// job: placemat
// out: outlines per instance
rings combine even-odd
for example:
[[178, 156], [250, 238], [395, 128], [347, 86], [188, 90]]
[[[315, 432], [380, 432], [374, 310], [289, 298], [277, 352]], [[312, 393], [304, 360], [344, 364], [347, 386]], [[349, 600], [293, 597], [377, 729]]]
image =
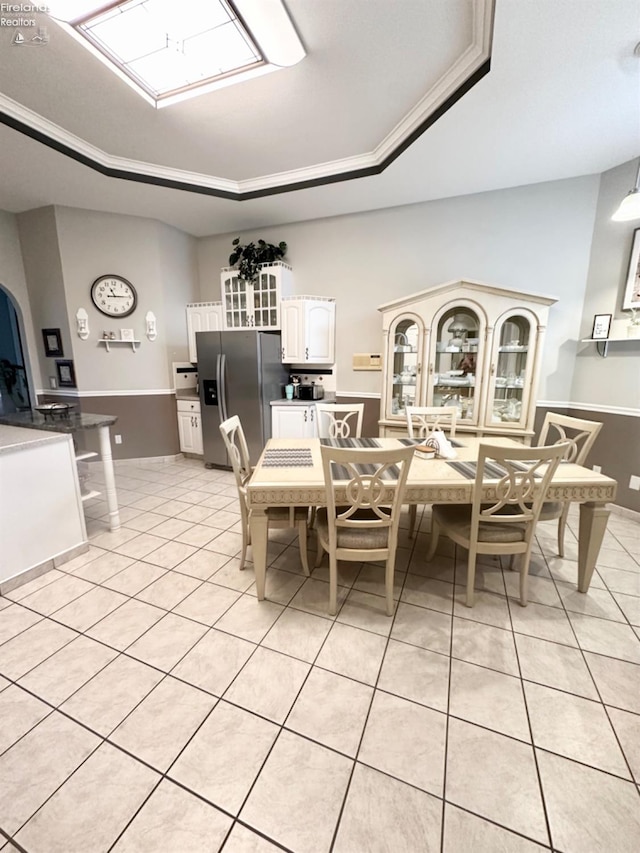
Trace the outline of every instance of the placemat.
[[[359, 474], [365, 476], [375, 474], [381, 465], [369, 464], [355, 464], [348, 467], [333, 462], [331, 466], [332, 472], [332, 478], [335, 480], [351, 480], [353, 477], [353, 468]], [[397, 465], [392, 465], [383, 472], [381, 479], [393, 481], [397, 480], [400, 472]]]
[[281, 448], [279, 449], [270, 449], [266, 450], [261, 464], [266, 467], [313, 467], [311, 450], [307, 448]]

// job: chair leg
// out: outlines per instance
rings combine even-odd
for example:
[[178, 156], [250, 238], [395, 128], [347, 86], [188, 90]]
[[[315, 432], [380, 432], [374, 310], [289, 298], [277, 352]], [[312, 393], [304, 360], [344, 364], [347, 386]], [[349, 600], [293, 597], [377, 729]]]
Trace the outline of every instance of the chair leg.
[[528, 602], [528, 579], [529, 575], [528, 571], [530, 559], [530, 553], [521, 555], [520, 576], [520, 602], [521, 606], [526, 607]]
[[310, 516], [308, 525], [310, 530], [314, 527], [316, 518], [316, 508], [317, 507], [313, 506], [310, 509]]
[[329, 590], [330, 594], [329, 607], [329, 615], [335, 616], [337, 612], [337, 559], [331, 552], [329, 555]]
[[310, 576], [308, 561], [308, 554], [307, 550], [308, 546], [307, 537], [307, 521], [298, 522], [299, 546], [300, 556], [303, 569], [306, 576]]
[[566, 504], [561, 516], [560, 517], [558, 523], [558, 554], [562, 559], [564, 556], [564, 538], [568, 515], [569, 509], [569, 504]]
[[317, 552], [315, 564], [315, 568], [319, 567], [322, 561], [324, 553], [324, 549], [318, 536], [316, 536], [317, 544]]
[[476, 553], [475, 549], [470, 549], [468, 557], [467, 577], [466, 600], [466, 606], [470, 608], [474, 606], [474, 589], [475, 577], [476, 557]]
[[386, 562], [385, 573], [386, 606], [386, 613], [390, 618], [393, 614], [393, 599], [394, 577], [394, 573], [395, 553], [393, 557], [389, 557]]
[[410, 539], [414, 538], [415, 531], [417, 518], [417, 504], [409, 504], [409, 530], [408, 535]]
[[435, 555], [438, 543], [440, 532], [440, 528], [434, 517], [432, 520], [431, 535], [430, 543], [425, 558], [426, 562], [432, 560]]
[[239, 569], [244, 570], [245, 566], [245, 562], [248, 545], [250, 544], [250, 537], [248, 525], [243, 522], [242, 527], [242, 549], [240, 559], [240, 564]]

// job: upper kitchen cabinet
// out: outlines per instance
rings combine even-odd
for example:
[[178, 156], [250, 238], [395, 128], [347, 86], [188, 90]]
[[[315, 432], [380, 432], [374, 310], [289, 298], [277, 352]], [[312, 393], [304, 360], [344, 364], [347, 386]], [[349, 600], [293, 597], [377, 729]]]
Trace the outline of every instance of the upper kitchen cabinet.
[[313, 296], [286, 297], [281, 302], [282, 325], [282, 362], [290, 364], [332, 364], [335, 359], [335, 299]]
[[221, 275], [221, 285], [223, 308], [223, 329], [228, 330], [255, 328], [266, 330], [281, 329], [280, 310], [280, 303], [282, 296], [292, 293], [292, 268], [281, 262], [261, 266], [255, 281], [250, 281], [240, 278], [237, 269], [229, 268], [223, 269]]
[[406, 406], [456, 406], [458, 410], [458, 429], [483, 435], [512, 435], [530, 439], [532, 435], [543, 339], [549, 308], [556, 300], [547, 297], [466, 281], [455, 281], [379, 306], [383, 319], [384, 349], [383, 383], [380, 422], [380, 435], [406, 434]]
[[205, 331], [216, 331], [222, 329], [222, 302], [208, 302], [206, 303], [195, 303], [187, 304], [186, 309], [186, 314], [188, 337], [189, 359], [193, 364], [197, 362], [196, 340], [195, 337], [196, 332]]

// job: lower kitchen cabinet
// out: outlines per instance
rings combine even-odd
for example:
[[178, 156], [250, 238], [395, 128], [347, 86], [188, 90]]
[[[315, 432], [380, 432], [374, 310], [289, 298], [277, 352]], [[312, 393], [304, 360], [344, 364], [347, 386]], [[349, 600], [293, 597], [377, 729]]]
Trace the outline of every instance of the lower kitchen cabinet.
[[200, 401], [178, 400], [177, 405], [178, 427], [179, 434], [180, 450], [185, 453], [189, 453], [197, 455], [203, 455], [203, 443]]
[[272, 406], [272, 438], [317, 438], [317, 427], [315, 405], [307, 405], [287, 404]]

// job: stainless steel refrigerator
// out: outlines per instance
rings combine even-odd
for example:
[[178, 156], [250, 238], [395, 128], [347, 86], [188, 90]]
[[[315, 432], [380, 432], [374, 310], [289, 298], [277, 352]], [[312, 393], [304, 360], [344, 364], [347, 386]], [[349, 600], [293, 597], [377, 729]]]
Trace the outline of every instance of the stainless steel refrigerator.
[[197, 332], [196, 340], [205, 467], [226, 468], [230, 465], [219, 427], [222, 422], [233, 415], [239, 416], [248, 444], [251, 460], [254, 465], [271, 433], [270, 400], [283, 398], [283, 388], [288, 380], [288, 371], [281, 361], [281, 337], [279, 332], [272, 332], [247, 330], [228, 332]]

